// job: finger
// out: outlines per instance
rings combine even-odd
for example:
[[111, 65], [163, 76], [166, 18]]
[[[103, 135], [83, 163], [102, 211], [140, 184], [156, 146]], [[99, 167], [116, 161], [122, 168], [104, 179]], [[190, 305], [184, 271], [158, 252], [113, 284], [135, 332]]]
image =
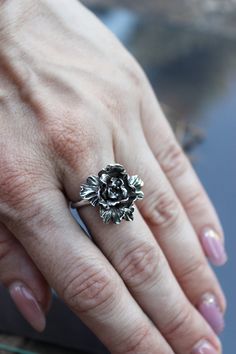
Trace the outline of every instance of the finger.
[[[130, 166], [130, 173], [133, 174], [137, 173], [143, 177], [145, 182], [143, 187], [145, 198], [138, 203], [138, 207], [149, 226], [162, 249], [176, 277], [187, 296], [194, 305], [199, 307], [212, 327], [218, 333], [222, 331], [224, 326], [223, 315], [225, 308], [225, 299], [220, 286], [212, 270], [209, 266], [203, 253], [198, 239], [192, 226], [182, 206], [148, 146], [144, 136], [136, 134], [136, 140], [132, 141], [132, 146], [141, 146], [141, 148], [137, 148], [130, 159], [128, 158], [126, 163]], [[211, 311], [211, 316], [205, 312], [205, 302], [212, 302]]]
[[19, 310], [28, 322], [38, 331], [42, 331], [45, 327], [45, 314], [49, 308], [51, 297], [51, 292], [45, 279], [36, 267], [19, 242], [15, 238], [13, 234], [0, 222], [0, 282], [8, 288], [12, 298]]
[[[80, 229], [69, 211], [68, 203], [61, 191], [57, 190], [50, 190], [45, 188], [38, 196], [35, 192], [29, 193], [29, 188], [21, 196], [20, 207], [14, 203], [14, 207], [8, 206], [8, 213], [0, 208], [2, 217], [10, 229], [18, 238], [52, 287], [56, 290], [59, 295], [68, 305], [104, 343], [112, 353], [148, 353], [173, 354], [172, 350], [161, 335], [131, 296], [120, 278], [111, 265], [100, 251]], [[28, 182], [31, 187], [33, 182]], [[24, 223], [20, 222], [23, 218]]]
[[[184, 291], [192, 303], [199, 308], [214, 330], [218, 333], [222, 331], [224, 327], [223, 313], [225, 310], [225, 298], [220, 286], [212, 270], [207, 263], [194, 230], [187, 216], [173, 190], [144, 139], [140, 137], [138, 141], [142, 149], [136, 149], [137, 156], [133, 155], [130, 161], [131, 174], [138, 165], [144, 175], [145, 182], [144, 187], [145, 198], [138, 204], [141, 212], [151, 229], [168, 260], [178, 280]], [[204, 308], [208, 305], [211, 309], [211, 316]], [[136, 161], [145, 161], [143, 164]]]
[[[112, 224], [104, 224], [98, 214], [98, 211], [90, 207], [85, 207], [80, 209], [80, 214], [85, 222], [88, 226], [97, 244], [108, 258], [120, 275], [133, 296], [171, 345], [175, 353], [185, 354], [192, 352], [193, 348], [204, 338], [208, 339], [209, 343], [219, 350], [219, 342], [213, 332], [204, 320], [186, 298], [173, 275], [167, 262], [162, 252], [137, 209], [135, 216], [135, 222], [122, 222], [119, 226]], [[65, 189], [69, 199], [76, 201], [79, 195], [78, 172], [71, 175], [67, 174]], [[91, 170], [86, 173], [87, 176], [93, 172]], [[183, 339], [183, 333], [187, 334]]]
[[144, 97], [143, 95], [142, 114], [143, 128], [149, 145], [167, 177], [170, 181], [177, 195], [182, 203], [191, 222], [201, 240], [204, 250], [206, 254], [214, 265], [222, 265], [226, 262], [227, 258], [224, 248], [223, 239], [223, 231], [215, 210], [199, 180], [190, 163], [177, 142], [171, 129], [159, 105], [149, 84], [147, 82]]

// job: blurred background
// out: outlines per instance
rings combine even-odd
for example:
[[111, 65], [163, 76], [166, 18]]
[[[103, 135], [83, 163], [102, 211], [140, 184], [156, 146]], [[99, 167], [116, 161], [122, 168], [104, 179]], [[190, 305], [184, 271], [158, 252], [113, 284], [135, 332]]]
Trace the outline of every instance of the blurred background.
[[[235, 115], [236, 107], [236, 0], [230, 0], [132, 0], [88, 0], [83, 2], [115, 33], [141, 64], [149, 78], [168, 118], [171, 122], [179, 140], [189, 155], [219, 214], [225, 230], [229, 262], [224, 268], [216, 270], [227, 296], [228, 302], [225, 333], [221, 336], [225, 354], [235, 354], [234, 343], [236, 332], [236, 287], [235, 283], [236, 259], [236, 239], [235, 235], [236, 225], [236, 119]], [[84, 348], [83, 352], [98, 353], [105, 353], [104, 347], [97, 343], [98, 351], [94, 351], [86, 344], [89, 340], [91, 348], [96, 342], [86, 329], [78, 326], [78, 322], [59, 300], [55, 300], [50, 314], [47, 332], [38, 339], [50, 341], [70, 347]], [[62, 349], [33, 342], [24, 338], [28, 336], [39, 338], [20, 317], [21, 327], [12, 328], [11, 316], [19, 316], [9, 311], [3, 317], [3, 322], [7, 323], [10, 331], [25, 336], [14, 340], [18, 347], [34, 349], [41, 353], [64, 353]], [[7, 336], [2, 336], [1, 342], [12, 344], [12, 340]], [[65, 353], [75, 353], [72, 349], [66, 349]]]

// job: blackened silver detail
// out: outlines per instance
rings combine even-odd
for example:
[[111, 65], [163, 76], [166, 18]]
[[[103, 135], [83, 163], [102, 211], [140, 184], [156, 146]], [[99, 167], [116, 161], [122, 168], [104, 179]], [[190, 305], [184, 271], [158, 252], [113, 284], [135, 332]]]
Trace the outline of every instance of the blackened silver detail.
[[118, 225], [123, 219], [129, 221], [133, 220], [134, 206], [135, 201], [144, 197], [142, 190], [143, 182], [137, 175], [129, 176], [123, 166], [119, 164], [110, 164], [98, 173], [98, 176], [92, 175], [88, 177], [86, 183], [82, 184], [80, 194], [82, 200], [78, 202], [72, 203], [72, 207], [79, 207], [87, 201], [93, 206], [98, 206], [102, 218], [104, 223], [112, 222]]

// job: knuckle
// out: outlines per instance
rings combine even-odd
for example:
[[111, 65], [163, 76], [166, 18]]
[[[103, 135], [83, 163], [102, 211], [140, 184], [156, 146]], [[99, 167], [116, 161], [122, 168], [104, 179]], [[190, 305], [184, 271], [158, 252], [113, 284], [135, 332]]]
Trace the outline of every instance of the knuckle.
[[114, 353], [119, 354], [125, 354], [148, 353], [152, 352], [151, 340], [151, 335], [149, 326], [145, 325], [143, 325], [138, 328], [125, 339], [120, 343], [119, 344], [119, 349]]
[[132, 289], [136, 289], [147, 286], [147, 284], [151, 284], [157, 280], [158, 273], [160, 272], [160, 254], [158, 247], [152, 243], [144, 242], [143, 243], [134, 245], [133, 247], [126, 251], [126, 252], [120, 263], [120, 275], [125, 281]]
[[2, 172], [0, 182], [1, 183], [0, 196], [1, 201], [6, 203], [7, 205], [15, 207], [22, 206], [30, 197], [33, 192], [33, 186], [35, 186], [37, 182], [34, 174], [26, 168], [24, 170], [15, 164], [14, 166], [9, 163], [3, 164], [2, 162], [1, 167]]
[[[50, 148], [55, 154], [58, 158], [64, 161], [73, 169], [78, 169], [78, 161], [81, 162], [88, 160], [92, 155], [97, 148], [98, 142], [98, 136], [96, 135], [96, 131], [91, 125], [88, 120], [84, 121], [84, 119], [73, 118], [74, 114], [73, 112], [62, 114], [62, 112], [60, 117], [56, 119], [52, 119], [47, 122], [46, 131], [48, 139], [48, 144]], [[58, 119], [60, 121], [58, 124]]]
[[156, 154], [156, 158], [160, 163], [164, 172], [166, 173], [169, 178], [176, 178], [182, 176], [186, 171], [188, 167], [188, 161], [182, 149], [178, 143], [173, 140], [173, 138], [171, 138], [167, 140], [166, 144], [163, 144], [164, 147]]
[[203, 201], [205, 200], [203, 191], [200, 189], [198, 189], [193, 192], [188, 194], [185, 201], [184, 200], [185, 209], [192, 213], [202, 213], [206, 208], [206, 203]]
[[21, 200], [16, 199], [12, 201], [10, 207], [1, 212], [2, 219], [5, 223], [8, 228], [13, 232], [19, 232], [19, 228], [21, 231], [21, 238], [33, 235], [33, 232], [41, 231], [44, 226], [47, 230], [53, 224], [52, 215], [53, 208], [48, 206], [48, 202], [43, 199], [48, 198], [50, 199], [49, 195], [50, 191], [46, 189], [45, 196], [43, 198], [41, 192], [29, 192], [26, 196], [25, 194]]
[[[44, 222], [49, 219], [45, 207], [48, 203], [49, 197], [51, 192], [54, 191], [54, 179], [52, 183], [51, 175], [44, 162], [40, 163], [39, 157], [34, 157], [31, 159], [21, 156], [17, 153], [7, 148], [0, 158], [0, 214], [2, 219], [10, 229], [20, 226], [28, 225], [28, 223], [36, 220]], [[42, 216], [47, 217], [43, 220]]]
[[117, 292], [117, 287], [113, 278], [109, 271], [103, 266], [92, 265], [82, 268], [78, 274], [78, 270], [72, 273], [65, 282], [65, 285], [63, 293], [63, 297], [68, 304], [75, 310], [79, 313], [89, 312], [102, 307], [106, 308], [113, 303], [115, 297]]
[[141, 212], [150, 225], [155, 226], [162, 228], [168, 227], [174, 224], [178, 221], [180, 214], [180, 208], [178, 203], [173, 193], [169, 191], [161, 192], [154, 191], [151, 193], [142, 201]]
[[196, 280], [200, 281], [199, 280], [206, 276], [206, 264], [205, 260], [199, 259], [195, 259], [188, 263], [182, 271], [178, 276], [179, 281], [184, 288], [187, 288], [191, 282], [193, 285], [200, 286], [196, 284]]
[[178, 311], [165, 326], [165, 328], [163, 328], [163, 333], [168, 340], [175, 340], [176, 338], [180, 338], [191, 332], [191, 325], [193, 322], [193, 312], [190, 307], [190, 306], [185, 305], [179, 310]]

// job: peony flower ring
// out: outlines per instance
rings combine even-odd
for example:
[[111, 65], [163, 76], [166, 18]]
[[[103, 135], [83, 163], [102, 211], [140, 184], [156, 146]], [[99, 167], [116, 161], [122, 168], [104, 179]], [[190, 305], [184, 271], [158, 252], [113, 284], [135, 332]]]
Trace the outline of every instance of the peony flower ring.
[[112, 222], [118, 224], [123, 220], [129, 221], [133, 220], [134, 207], [134, 203], [136, 200], [143, 199], [144, 195], [141, 189], [143, 185], [143, 182], [137, 175], [129, 176], [123, 166], [119, 164], [109, 164], [97, 174], [99, 176], [92, 175], [88, 177], [86, 183], [81, 185], [80, 197], [81, 199], [77, 202], [71, 202], [71, 208], [78, 208], [87, 205], [91, 205], [94, 207], [98, 206], [101, 218], [102, 218], [104, 223], [108, 223]]

